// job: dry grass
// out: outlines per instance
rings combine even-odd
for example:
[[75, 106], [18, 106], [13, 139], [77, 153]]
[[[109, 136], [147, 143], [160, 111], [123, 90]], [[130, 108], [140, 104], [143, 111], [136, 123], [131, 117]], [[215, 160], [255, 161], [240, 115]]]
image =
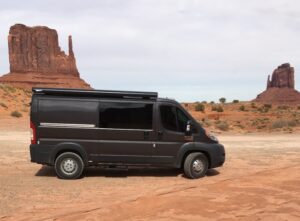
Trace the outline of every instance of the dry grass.
[[18, 111], [13, 111], [12, 113], [11, 111], [11, 116], [14, 117], [18, 118], [22, 117], [22, 114]]
[[289, 120], [279, 119], [281, 120], [277, 120], [272, 123], [272, 129], [282, 128], [287, 127], [294, 127], [298, 125], [299, 123], [295, 120]]

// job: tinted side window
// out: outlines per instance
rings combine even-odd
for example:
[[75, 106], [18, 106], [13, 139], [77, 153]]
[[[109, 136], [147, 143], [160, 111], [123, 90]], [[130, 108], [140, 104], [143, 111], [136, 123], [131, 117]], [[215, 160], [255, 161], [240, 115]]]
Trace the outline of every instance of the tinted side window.
[[38, 106], [39, 112], [38, 116], [40, 122], [59, 123], [83, 124], [97, 124], [98, 120], [98, 116], [97, 112], [99, 103], [98, 101], [86, 101], [82, 99], [81, 100], [75, 99], [50, 99], [44, 98], [39, 100]]
[[178, 131], [183, 132], [187, 131], [186, 130], [187, 123], [189, 119], [183, 111], [178, 108], [176, 108], [177, 112], [178, 129]]
[[101, 102], [100, 107], [100, 128], [109, 128], [130, 129], [152, 129], [153, 105], [154, 104], [134, 103]]
[[163, 105], [159, 107], [161, 108], [160, 109], [161, 121], [164, 128], [169, 130], [181, 132], [185, 132], [186, 128], [187, 122], [189, 119], [187, 115], [181, 110], [178, 108], [173, 106]]
[[174, 107], [172, 106], [161, 105], [160, 108], [161, 121], [164, 128], [169, 130], [176, 131], [177, 131], [176, 113], [176, 111]]

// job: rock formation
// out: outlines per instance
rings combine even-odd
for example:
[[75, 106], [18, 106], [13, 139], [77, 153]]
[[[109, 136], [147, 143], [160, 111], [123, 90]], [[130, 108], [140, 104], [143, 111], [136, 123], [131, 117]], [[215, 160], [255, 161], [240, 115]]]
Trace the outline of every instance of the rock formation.
[[270, 81], [270, 74], [268, 77], [267, 85], [267, 89], [270, 88], [290, 88], [294, 89], [294, 68], [290, 66], [289, 62], [281, 65], [276, 69], [275, 69], [272, 75], [272, 79]]
[[300, 103], [300, 94], [299, 92], [295, 90], [295, 85], [294, 68], [289, 65], [291, 64], [288, 63], [284, 63], [274, 70], [270, 80], [270, 74], [268, 77], [267, 82], [267, 86], [266, 90], [257, 96], [257, 97], [254, 101], [260, 102], [271, 103]]
[[69, 52], [67, 56], [59, 47], [57, 31], [44, 26], [28, 27], [21, 24], [16, 24], [10, 28], [8, 39], [10, 69], [10, 73], [0, 78], [0, 83], [7, 83], [23, 87], [41, 86], [48, 87], [86, 88], [90, 88], [90, 86], [79, 77], [79, 73], [76, 66], [76, 61], [73, 50], [72, 37], [69, 35]]

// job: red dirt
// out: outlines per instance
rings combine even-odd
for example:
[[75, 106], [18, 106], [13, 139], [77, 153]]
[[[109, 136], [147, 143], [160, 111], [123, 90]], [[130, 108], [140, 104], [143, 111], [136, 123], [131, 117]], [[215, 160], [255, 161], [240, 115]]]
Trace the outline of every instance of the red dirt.
[[220, 140], [226, 146], [227, 160], [223, 167], [209, 171], [206, 177], [196, 180], [190, 180], [183, 177], [181, 171], [155, 168], [142, 169], [132, 168], [128, 170], [119, 170], [87, 169], [84, 178], [77, 180], [61, 180], [56, 177], [53, 168], [30, 163], [28, 146], [29, 142], [29, 133], [23, 130], [17, 131], [13, 128], [0, 129], [0, 221], [7, 221], [28, 220], [32, 221], [51, 220], [64, 221], [85, 220], [91, 221], [102, 220], [130, 220], [134, 221], [161, 220], [266, 220], [299, 220], [300, 214], [300, 172], [300, 163], [299, 134], [290, 135], [274, 134], [231, 136], [233, 135], [219, 136]]

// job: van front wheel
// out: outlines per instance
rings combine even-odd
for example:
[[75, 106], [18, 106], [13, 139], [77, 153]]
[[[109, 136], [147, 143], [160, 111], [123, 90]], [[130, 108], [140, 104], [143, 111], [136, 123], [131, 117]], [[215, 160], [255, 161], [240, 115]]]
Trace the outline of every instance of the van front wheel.
[[64, 152], [57, 157], [55, 161], [55, 170], [58, 177], [62, 179], [75, 179], [79, 178], [82, 174], [84, 168], [84, 164], [82, 159], [78, 154], [71, 152]]
[[196, 153], [192, 153], [187, 156], [184, 163], [184, 172], [185, 176], [191, 179], [196, 179], [205, 176], [206, 173], [208, 169], [208, 160], [206, 156], [202, 153], [198, 153], [200, 152]]

